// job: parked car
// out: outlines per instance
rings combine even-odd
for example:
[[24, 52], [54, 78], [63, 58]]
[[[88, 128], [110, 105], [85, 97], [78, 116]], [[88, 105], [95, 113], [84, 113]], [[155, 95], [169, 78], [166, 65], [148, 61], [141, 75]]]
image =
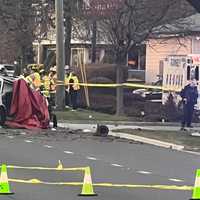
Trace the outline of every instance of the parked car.
[[[12, 116], [9, 116], [9, 114], [11, 106], [13, 90], [13, 84], [16, 79], [17, 81], [17, 78], [12, 77], [8, 77], [0, 75], [0, 124], [2, 127], [5, 123], [6, 119], [12, 118]], [[52, 109], [52, 106], [50, 102], [48, 106], [49, 116], [50, 114], [50, 119], [53, 123], [53, 127], [56, 128], [57, 126], [57, 118]]]
[[[12, 95], [13, 83], [15, 79], [11, 77], [0, 76], [0, 125], [4, 125], [6, 118], [6, 117], [8, 114], [11, 102]], [[10, 94], [10, 99], [9, 97]]]
[[12, 77], [14, 76], [15, 68], [15, 66], [10, 64], [0, 64], [0, 72], [3, 76], [7, 76]]
[[[162, 90], [158, 89], [153, 89], [143, 88], [141, 89], [137, 89], [132, 92], [133, 96], [134, 94], [134, 99], [141, 100], [145, 100], [157, 102], [162, 102]], [[162, 82], [160, 79], [159, 81], [158, 81], [152, 84], [155, 86], [161, 86]]]

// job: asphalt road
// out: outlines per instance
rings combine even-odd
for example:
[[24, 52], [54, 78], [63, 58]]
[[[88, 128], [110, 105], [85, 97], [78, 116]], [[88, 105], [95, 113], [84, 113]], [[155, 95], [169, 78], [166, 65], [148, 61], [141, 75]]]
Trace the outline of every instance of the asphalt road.
[[[155, 185], [162, 185], [193, 186], [194, 183], [195, 171], [199, 166], [199, 156], [165, 149], [158, 148], [153, 146], [135, 143], [131, 143], [125, 140], [115, 139], [111, 137], [107, 138], [101, 138], [93, 137], [88, 134], [69, 134], [62, 130], [62, 135], [60, 132], [48, 133], [41, 135], [37, 133], [30, 135], [19, 135], [15, 133], [20, 133], [24, 134], [24, 131], [14, 131], [10, 130], [5, 134], [0, 134], [0, 162], [10, 165], [37, 167], [57, 167], [59, 159], [65, 167], [81, 167], [90, 166], [92, 170], [92, 175], [93, 183], [114, 183], [112, 184], [146, 185], [150, 186]], [[12, 199], [21, 200], [62, 200], [66, 199], [73, 200], [84, 199], [112, 200], [117, 199], [130, 200], [181, 200], [191, 198], [191, 191], [164, 190], [161, 188], [155, 189], [116, 187], [104, 187], [95, 186], [94, 189], [98, 196], [96, 197], [81, 197], [77, 196], [81, 191], [81, 186], [72, 186], [16, 183], [11, 181], [11, 189], [15, 194], [11, 196], [0, 196], [0, 200], [8, 200]], [[55, 183], [56, 182], [83, 182], [83, 173], [79, 171], [55, 171], [39, 170], [17, 169], [8, 169], [8, 175], [9, 179], [27, 180], [34, 179], [38, 179], [45, 182]]]

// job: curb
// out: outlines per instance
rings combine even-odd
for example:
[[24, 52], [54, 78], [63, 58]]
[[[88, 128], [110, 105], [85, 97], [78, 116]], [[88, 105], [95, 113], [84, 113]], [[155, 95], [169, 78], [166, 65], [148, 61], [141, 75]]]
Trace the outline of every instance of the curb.
[[178, 145], [171, 143], [161, 141], [153, 139], [151, 139], [139, 136], [127, 134], [125, 133], [119, 133], [110, 131], [109, 134], [111, 136], [118, 137], [122, 138], [136, 141], [144, 143], [149, 144], [156, 146], [167, 148], [175, 150], [182, 151], [184, 148], [184, 146], [180, 145]]
[[[110, 130], [108, 135], [115, 137], [124, 138], [122, 139], [127, 139], [143, 143], [152, 145], [165, 148], [181, 151], [185, 150], [184, 149], [184, 146], [171, 143], [165, 142], [158, 140], [148, 138], [134, 135], [125, 133], [116, 132], [112, 132], [112, 131], [109, 126], [109, 128]], [[70, 128], [70, 126], [65, 123], [58, 123], [59, 127], [68, 128]], [[92, 133], [92, 130], [91, 131]]]

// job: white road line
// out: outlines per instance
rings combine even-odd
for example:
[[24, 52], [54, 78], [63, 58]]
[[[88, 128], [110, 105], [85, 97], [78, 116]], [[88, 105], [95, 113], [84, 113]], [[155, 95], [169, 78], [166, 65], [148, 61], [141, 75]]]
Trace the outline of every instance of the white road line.
[[53, 147], [48, 145], [44, 145], [44, 147], [49, 148], [53, 148]]
[[117, 164], [113, 163], [115, 164], [111, 164], [112, 166], [119, 167], [124, 167], [121, 165]]
[[15, 137], [13, 136], [6, 136], [10, 139], [13, 139]]
[[74, 152], [68, 151], [64, 151], [64, 153], [69, 154], [74, 154]]
[[184, 181], [179, 179], [175, 179], [171, 178], [173, 179], [169, 179], [170, 181], [177, 182], [184, 182]]
[[27, 143], [32, 143], [32, 141], [30, 140], [23, 140]]
[[89, 160], [97, 160], [97, 158], [93, 157], [85, 157]]
[[152, 174], [152, 172], [144, 171], [137, 171], [137, 173], [142, 174]]

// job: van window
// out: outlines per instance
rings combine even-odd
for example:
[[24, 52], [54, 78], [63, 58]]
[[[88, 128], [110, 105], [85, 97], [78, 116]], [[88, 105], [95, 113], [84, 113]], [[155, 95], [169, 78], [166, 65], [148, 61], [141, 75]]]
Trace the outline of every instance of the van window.
[[167, 73], [166, 80], [166, 85], [168, 85], [168, 80], [169, 82], [168, 78], [169, 80], [169, 75]]
[[190, 80], [190, 66], [187, 66], [187, 80]]
[[199, 78], [199, 68], [200, 67], [196, 66], [195, 71], [195, 78], [198, 82]]
[[175, 85], [175, 75], [173, 75], [173, 85]]
[[183, 75], [181, 75], [180, 85], [182, 86], [183, 84]]
[[178, 85], [178, 80], [179, 76], [177, 74], [176, 76], [176, 85]]

